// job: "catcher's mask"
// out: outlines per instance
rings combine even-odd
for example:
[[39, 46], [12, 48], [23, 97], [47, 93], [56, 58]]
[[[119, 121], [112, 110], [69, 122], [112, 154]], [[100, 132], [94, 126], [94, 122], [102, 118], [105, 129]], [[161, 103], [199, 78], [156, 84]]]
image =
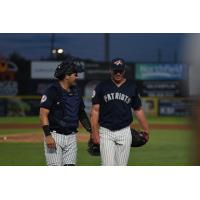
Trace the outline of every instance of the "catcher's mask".
[[84, 63], [78, 59], [72, 58], [67, 58], [67, 59], [57, 66], [56, 71], [55, 69], [54, 77], [60, 79], [60, 78], [65, 76], [66, 75], [70, 75], [74, 73], [80, 73], [84, 71]]

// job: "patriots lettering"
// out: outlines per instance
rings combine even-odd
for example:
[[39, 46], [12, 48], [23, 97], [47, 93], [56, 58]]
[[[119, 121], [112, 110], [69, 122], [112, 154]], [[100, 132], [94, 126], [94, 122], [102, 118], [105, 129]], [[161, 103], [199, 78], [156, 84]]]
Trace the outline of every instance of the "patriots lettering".
[[116, 92], [117, 93], [109, 93], [105, 95], [104, 96], [105, 103], [106, 102], [113, 100], [120, 100], [126, 103], [127, 104], [129, 104], [131, 100], [132, 99], [128, 96], [124, 94]]
[[[100, 125], [110, 130], [119, 130], [128, 126], [129, 126], [132, 121], [132, 113], [131, 109], [139, 108], [141, 105], [141, 101], [138, 95], [135, 84], [131, 81], [127, 79], [121, 87], [116, 87], [112, 80], [108, 80], [103, 82], [102, 81], [99, 85], [98, 84], [94, 90], [92, 97], [92, 103], [95, 104], [100, 104], [102, 107], [101, 114], [99, 119]], [[118, 116], [124, 116], [122, 122], [120, 118], [120, 121]], [[112, 119], [112, 123], [110, 123], [110, 119]]]

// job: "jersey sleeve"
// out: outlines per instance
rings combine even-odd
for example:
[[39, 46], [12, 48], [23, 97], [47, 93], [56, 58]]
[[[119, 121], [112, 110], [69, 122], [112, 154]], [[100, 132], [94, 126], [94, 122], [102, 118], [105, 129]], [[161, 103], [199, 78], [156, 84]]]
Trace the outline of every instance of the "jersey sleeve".
[[53, 90], [51, 88], [47, 88], [43, 95], [42, 95], [40, 103], [40, 107], [45, 108], [50, 110], [50, 109], [52, 106], [54, 101], [54, 97], [55, 95], [53, 94]]
[[101, 96], [100, 93], [101, 95], [100, 88], [101, 90], [100, 85], [101, 84], [97, 85], [95, 89], [93, 90], [92, 95], [92, 104], [95, 105], [96, 104], [100, 104], [101, 100]]
[[135, 88], [134, 93], [134, 94], [131, 99], [131, 105], [134, 110], [138, 110], [142, 105], [141, 99], [140, 98], [139, 93], [137, 88]]
[[80, 106], [80, 110], [84, 110], [85, 109], [85, 105], [82, 97], [81, 99]]

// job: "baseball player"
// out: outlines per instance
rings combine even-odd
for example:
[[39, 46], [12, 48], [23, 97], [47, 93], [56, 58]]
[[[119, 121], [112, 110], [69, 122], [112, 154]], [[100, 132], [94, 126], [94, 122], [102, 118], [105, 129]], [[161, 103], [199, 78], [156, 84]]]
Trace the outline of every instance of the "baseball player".
[[85, 112], [84, 107], [84, 103], [79, 90], [75, 83], [76, 82], [78, 69], [77, 64], [72, 58], [68, 58], [67, 60], [63, 62], [56, 68], [54, 76], [58, 79], [46, 89], [41, 99], [40, 108], [40, 117], [41, 123], [44, 133], [44, 146], [45, 154], [47, 165], [54, 166], [73, 166], [76, 164], [77, 152], [77, 140], [76, 136], [79, 119], [87, 131], [91, 132], [91, 125], [89, 120]]
[[143, 111], [140, 98], [138, 94], [137, 89], [135, 85], [132, 81], [128, 80], [124, 77], [125, 73], [125, 63], [123, 59], [117, 58], [113, 60], [112, 59], [110, 71], [111, 77], [109, 80], [99, 83], [94, 90], [92, 96], [91, 122], [92, 126], [92, 139], [95, 144], [100, 143], [100, 151], [101, 155], [102, 165], [107, 165], [111, 166], [115, 165], [119, 165], [123, 166], [127, 165], [131, 146], [132, 138], [131, 134], [130, 125], [133, 119], [132, 114], [132, 110], [133, 110], [138, 120], [141, 127], [145, 132], [149, 133], [149, 129], [148, 124]]

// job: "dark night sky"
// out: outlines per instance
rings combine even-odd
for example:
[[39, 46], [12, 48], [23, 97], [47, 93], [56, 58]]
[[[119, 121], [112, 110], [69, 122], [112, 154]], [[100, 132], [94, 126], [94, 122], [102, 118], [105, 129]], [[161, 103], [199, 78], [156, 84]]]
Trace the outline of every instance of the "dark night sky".
[[[153, 62], [158, 60], [158, 49], [160, 49], [162, 53], [162, 61], [173, 61], [174, 57], [174, 52], [177, 51], [178, 61], [183, 60], [181, 55], [184, 42], [188, 35], [186, 34], [154, 34], [144, 33], [140, 34], [128, 33], [114, 33], [110, 35], [110, 60], [114, 57], [123, 57], [126, 61]], [[6, 57], [12, 52], [16, 51], [28, 59], [37, 60], [43, 57], [44, 58], [48, 57], [50, 50], [50, 42], [51, 34], [46, 33], [42, 34], [36, 33], [33, 34], [29, 33], [21, 34], [23, 33], [16, 34], [12, 33], [8, 34], [4, 33], [0, 35], [0, 55]], [[62, 48], [64, 49], [65, 53], [70, 53], [71, 55], [83, 58], [87, 58], [99, 61], [104, 61], [104, 34], [100, 33], [58, 33], [55, 36], [55, 47]]]

